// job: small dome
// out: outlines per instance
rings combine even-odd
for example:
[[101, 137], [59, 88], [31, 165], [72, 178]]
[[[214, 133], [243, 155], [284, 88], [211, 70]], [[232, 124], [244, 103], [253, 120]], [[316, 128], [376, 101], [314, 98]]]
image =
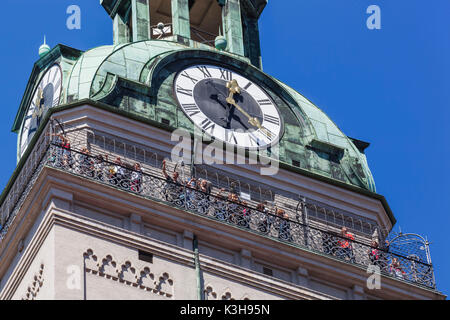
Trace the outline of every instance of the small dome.
[[44, 36], [44, 44], [41, 45], [39, 49], [39, 55], [41, 58], [48, 53], [51, 49], [46, 43], [46, 39]]

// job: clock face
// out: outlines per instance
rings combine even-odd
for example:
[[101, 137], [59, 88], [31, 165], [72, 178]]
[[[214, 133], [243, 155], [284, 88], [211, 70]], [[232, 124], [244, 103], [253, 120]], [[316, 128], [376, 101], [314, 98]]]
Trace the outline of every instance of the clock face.
[[39, 126], [42, 119], [48, 109], [59, 104], [62, 86], [62, 73], [59, 65], [55, 64], [46, 72], [37, 86], [28, 108], [27, 114], [24, 118], [22, 125], [20, 138], [19, 153], [21, 157], [29, 144]]
[[278, 142], [282, 131], [282, 122], [280, 114], [276, 105], [268, 94], [254, 82], [235, 72], [222, 67], [210, 65], [195, 65], [183, 70], [176, 75], [174, 85], [174, 92], [180, 106], [184, 112], [194, 123], [198, 127], [211, 136], [227, 143], [250, 149], [266, 148]]

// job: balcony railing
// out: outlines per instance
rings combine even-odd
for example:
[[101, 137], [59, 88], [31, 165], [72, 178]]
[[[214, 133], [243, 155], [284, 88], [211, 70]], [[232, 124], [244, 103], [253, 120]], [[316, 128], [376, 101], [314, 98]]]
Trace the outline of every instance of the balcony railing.
[[[190, 188], [185, 184], [175, 183], [170, 179], [164, 179], [142, 171], [138, 166], [131, 166], [124, 163], [107, 161], [100, 155], [90, 155], [86, 148], [83, 152], [63, 147], [58, 143], [52, 142], [43, 161], [45, 165], [99, 182], [151, 199], [166, 203], [177, 208], [211, 219], [240, 228], [245, 231], [250, 232], [325, 255], [338, 260], [367, 268], [372, 265], [377, 266], [382, 274], [430, 288], [435, 288], [433, 269], [432, 265], [417, 257], [406, 256], [391, 251], [387, 248], [373, 247], [362, 242], [351, 239], [340, 234], [327, 231], [302, 223], [301, 219], [287, 218], [291, 217], [299, 217], [298, 212], [287, 212], [283, 210], [276, 210], [276, 214], [250, 206], [224, 194]], [[301, 209], [307, 208], [304, 203]]]
[[[214, 34], [198, 28], [192, 26], [190, 27], [191, 35], [191, 39], [199, 43], [214, 47], [216, 36], [217, 38], [218, 34]], [[152, 39], [163, 40], [169, 37], [173, 36], [173, 26], [171, 23], [165, 24], [161, 23], [157, 25], [151, 26], [151, 35]]]

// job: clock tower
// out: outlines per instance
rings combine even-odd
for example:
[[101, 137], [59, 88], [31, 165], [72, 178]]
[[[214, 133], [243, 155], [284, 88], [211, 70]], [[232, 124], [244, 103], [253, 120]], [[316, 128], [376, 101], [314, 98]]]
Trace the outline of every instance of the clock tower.
[[[63, 45], [41, 48], [12, 128], [18, 135], [17, 168], [0, 199], [1, 231], [0, 299], [229, 299], [443, 299], [443, 295], [437, 291], [427, 242], [406, 249], [390, 232], [396, 221], [384, 197], [378, 194], [365, 154], [368, 143], [346, 136], [328, 116], [300, 93], [262, 70], [258, 22], [268, 0], [100, 0], [101, 4], [113, 21], [113, 43], [83, 52]], [[383, 288], [375, 291], [367, 284], [368, 270], [377, 270]], [[277, 168], [269, 174], [261, 174], [268, 166]]]

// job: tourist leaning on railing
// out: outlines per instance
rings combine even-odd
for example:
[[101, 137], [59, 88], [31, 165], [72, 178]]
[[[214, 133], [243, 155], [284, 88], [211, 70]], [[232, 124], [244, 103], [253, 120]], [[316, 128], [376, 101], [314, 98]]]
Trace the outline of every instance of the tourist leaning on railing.
[[347, 228], [346, 227], [342, 227], [341, 232], [341, 237], [338, 241], [339, 248], [337, 253], [340, 258], [344, 259], [348, 258], [351, 262], [355, 262], [355, 259], [353, 250], [353, 246], [354, 236], [350, 233], [349, 233]]
[[275, 215], [280, 218], [279, 219], [279, 230], [278, 228], [279, 233], [278, 238], [282, 240], [288, 241], [292, 241], [290, 230], [289, 217], [285, 210], [276, 207], [275, 210]]
[[381, 253], [378, 247], [378, 242], [375, 240], [373, 240], [369, 249], [368, 250], [368, 255], [372, 265], [375, 265], [381, 267]]
[[142, 178], [143, 174], [142, 172], [140, 163], [135, 163], [133, 172], [131, 174], [131, 191], [137, 192], [139, 193], [141, 192]]
[[396, 277], [400, 279], [404, 279], [404, 276], [406, 273], [401, 266], [399, 259], [395, 257], [396, 258], [393, 258], [391, 263], [390, 266], [390, 273]]

